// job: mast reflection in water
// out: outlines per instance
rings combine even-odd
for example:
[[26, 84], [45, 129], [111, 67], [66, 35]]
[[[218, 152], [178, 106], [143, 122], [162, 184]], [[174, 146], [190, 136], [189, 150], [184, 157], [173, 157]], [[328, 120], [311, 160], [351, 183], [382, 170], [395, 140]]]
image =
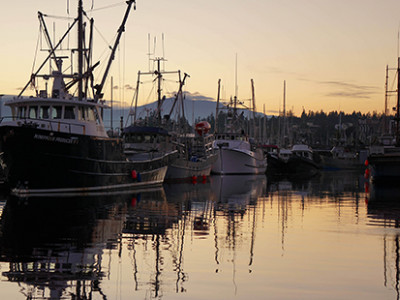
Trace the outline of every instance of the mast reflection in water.
[[264, 176], [213, 176], [205, 182], [165, 184], [162, 188], [133, 193], [79, 197], [26, 198], [5, 198], [2, 207], [0, 239], [1, 273], [0, 291], [3, 299], [200, 299], [399, 299], [399, 231], [400, 210], [399, 191], [393, 188], [364, 187], [366, 181], [362, 172], [322, 172], [319, 176], [307, 179], [268, 178]]

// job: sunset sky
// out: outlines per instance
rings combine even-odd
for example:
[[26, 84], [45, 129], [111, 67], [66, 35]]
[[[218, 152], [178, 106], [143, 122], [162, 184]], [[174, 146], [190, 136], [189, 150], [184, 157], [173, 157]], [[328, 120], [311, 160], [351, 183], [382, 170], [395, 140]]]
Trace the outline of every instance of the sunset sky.
[[[216, 99], [219, 78], [223, 89], [222, 96], [226, 98], [235, 95], [235, 74], [237, 74], [238, 98], [244, 100], [251, 99], [251, 79], [254, 80], [257, 110], [262, 112], [264, 103], [267, 114], [277, 114], [282, 107], [283, 97], [283, 82], [286, 81], [286, 95], [287, 109], [293, 109], [298, 116], [302, 110], [325, 111], [339, 110], [350, 113], [354, 110], [364, 112], [383, 111], [386, 67], [397, 68], [398, 35], [400, 20], [400, 1], [390, 0], [249, 0], [245, 1], [229, 0], [182, 1], [137, 0], [137, 11], [132, 11], [112, 71], [114, 85], [135, 87], [138, 71], [148, 72], [148, 34], [151, 38], [151, 53], [156, 48], [155, 55], [166, 57], [165, 70], [180, 70], [189, 74], [185, 91]], [[76, 17], [76, 0], [33, 0], [29, 1], [9, 1], [1, 3], [0, 36], [0, 94], [17, 94], [30, 78], [38, 36], [39, 24], [37, 16], [38, 11], [51, 15], [66, 16], [68, 9], [70, 18]], [[99, 0], [84, 0], [84, 9], [95, 19], [96, 31], [102, 33], [95, 40], [100, 49], [98, 58], [112, 41], [127, 6], [124, 2]], [[115, 96], [122, 102], [130, 104], [133, 96], [133, 90], [126, 90]], [[48, 19], [48, 26], [52, 36], [54, 27], [58, 37], [65, 31], [67, 25], [53, 26], [53, 19]], [[395, 71], [390, 71], [389, 90], [394, 90]], [[389, 107], [395, 106], [395, 98], [390, 98]], [[101, 9], [115, 4], [123, 4], [113, 7]], [[37, 61], [35, 67], [39, 66], [42, 61]], [[106, 90], [106, 99], [111, 94]], [[164, 47], [161, 41], [164, 34]]]

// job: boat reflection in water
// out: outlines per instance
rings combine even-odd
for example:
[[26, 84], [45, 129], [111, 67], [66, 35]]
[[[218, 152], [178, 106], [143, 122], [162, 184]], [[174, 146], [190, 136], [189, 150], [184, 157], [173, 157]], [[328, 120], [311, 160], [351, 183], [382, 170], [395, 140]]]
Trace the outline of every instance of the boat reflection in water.
[[368, 207], [368, 215], [369, 225], [375, 227], [384, 229], [382, 236], [383, 260], [383, 282], [385, 287], [391, 287], [396, 291], [397, 295], [396, 299], [400, 299], [400, 236], [397, 230], [394, 232], [389, 230], [389, 228], [400, 229], [400, 187], [390, 184], [373, 184], [371, 185], [367, 182], [365, 186], [367, 209]]
[[[127, 212], [137, 204], [138, 199], [149, 197], [166, 198], [162, 188], [144, 192], [116, 194], [104, 196], [99, 195], [83, 197], [45, 197], [23, 198], [9, 197], [3, 209], [1, 219], [0, 252], [3, 279], [16, 283], [20, 286], [19, 291], [28, 299], [90, 299], [96, 294], [103, 298], [107, 297], [100, 284], [101, 280], [110, 275], [111, 271], [103, 260], [106, 249], [115, 249], [119, 242], [121, 233], [126, 223]], [[9, 264], [8, 272], [3, 265]], [[6, 296], [7, 292], [2, 290]]]
[[218, 204], [218, 209], [225, 209], [228, 211], [234, 210], [238, 211], [245, 210], [252, 200], [256, 200], [258, 196], [261, 196], [266, 185], [266, 179], [265, 175], [229, 175], [225, 176], [215, 176], [212, 178], [211, 185], [212, 189], [217, 196]]
[[[212, 262], [208, 267], [221, 271], [227, 269], [226, 260], [235, 264], [235, 256], [225, 259], [243, 243], [243, 235], [246, 230], [237, 223], [247, 214], [254, 219], [256, 199], [262, 194], [266, 184], [266, 176], [211, 176], [208, 180], [199, 182], [167, 184], [162, 188], [146, 190], [141, 192], [106, 195], [56, 197], [8, 198], [1, 217], [0, 253], [3, 282], [8, 281], [18, 284], [18, 293], [29, 299], [75, 299], [108, 298], [118, 292], [128, 290], [149, 298], [158, 298], [168, 292], [175, 293], [186, 292], [190, 274], [185, 267], [185, 259], [194, 252], [211, 251]], [[252, 260], [256, 226], [253, 222], [252, 233], [247, 234], [251, 240], [246, 260]], [[208, 247], [185, 250], [192, 243], [191, 239], [202, 240], [207, 243]], [[203, 259], [196, 262], [202, 265]]]
[[262, 299], [267, 298], [292, 299], [399, 299], [400, 269], [400, 243], [399, 232], [400, 208], [396, 196], [383, 197], [389, 190], [370, 189], [366, 195], [364, 188], [365, 179], [363, 172], [323, 172], [314, 178], [301, 180], [287, 179], [269, 181], [265, 176], [210, 176], [207, 180], [188, 183], [169, 183], [158, 189], [117, 195], [53, 198], [6, 199], [1, 220], [0, 241], [1, 294], [6, 299], [159, 299], [163, 298], [208, 299]]
[[379, 185], [373, 184], [369, 186], [368, 181], [365, 186], [366, 196], [366, 201], [368, 205], [368, 216], [370, 220], [370, 224], [385, 227], [389, 227], [400, 228], [400, 187], [391, 185], [387, 186], [383, 185]]

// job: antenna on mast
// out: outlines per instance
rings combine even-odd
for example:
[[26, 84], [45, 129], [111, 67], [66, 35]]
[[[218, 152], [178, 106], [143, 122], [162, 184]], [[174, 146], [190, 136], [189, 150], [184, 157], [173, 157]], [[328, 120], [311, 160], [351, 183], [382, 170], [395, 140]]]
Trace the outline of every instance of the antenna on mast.
[[[164, 33], [162, 33], [162, 45], [163, 57], [164, 59], [165, 58], [165, 54], [164, 43]], [[163, 71], [165, 70], [165, 61], [163, 58]]]
[[[153, 57], [155, 58], [156, 44], [156, 37], [154, 37], [154, 42]], [[154, 65], [155, 59], [153, 59], [153, 71], [154, 69]]]
[[151, 71], [150, 68], [151, 57], [150, 46], [150, 32], [148, 35], [148, 54], [147, 52], [148, 58], [148, 66], [149, 72]]
[[237, 54], [236, 52], [235, 67], [235, 97], [237, 97], [238, 90], [237, 81]]
[[400, 32], [399, 34], [400, 28], [400, 23], [399, 21], [398, 31], [398, 35], [397, 39], [398, 37], [397, 46], [397, 57], [399, 57], [399, 36]]

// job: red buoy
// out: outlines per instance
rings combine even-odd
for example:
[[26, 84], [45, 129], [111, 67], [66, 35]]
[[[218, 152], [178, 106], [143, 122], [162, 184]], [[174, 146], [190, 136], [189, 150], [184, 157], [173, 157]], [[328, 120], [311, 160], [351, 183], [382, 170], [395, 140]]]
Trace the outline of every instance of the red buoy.
[[365, 166], [368, 166], [369, 164], [368, 158], [365, 162]]
[[137, 174], [136, 170], [133, 170], [131, 173], [132, 178], [135, 179], [137, 178]]
[[203, 121], [198, 123], [195, 125], [195, 131], [201, 136], [205, 135], [206, 134], [210, 131], [211, 127], [211, 126], [207, 121]]
[[365, 193], [369, 193], [369, 183], [367, 182], [364, 183]]

